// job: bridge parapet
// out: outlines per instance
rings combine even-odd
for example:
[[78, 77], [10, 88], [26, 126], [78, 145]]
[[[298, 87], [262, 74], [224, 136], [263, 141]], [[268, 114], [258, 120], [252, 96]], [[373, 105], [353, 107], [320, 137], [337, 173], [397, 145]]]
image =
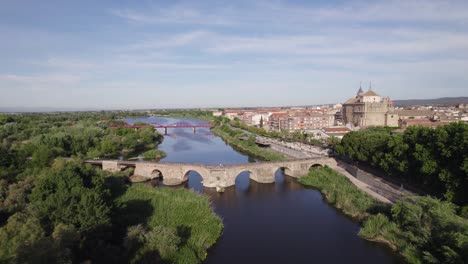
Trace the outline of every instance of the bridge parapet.
[[102, 169], [107, 171], [116, 172], [120, 171], [121, 169], [117, 161], [102, 161]]

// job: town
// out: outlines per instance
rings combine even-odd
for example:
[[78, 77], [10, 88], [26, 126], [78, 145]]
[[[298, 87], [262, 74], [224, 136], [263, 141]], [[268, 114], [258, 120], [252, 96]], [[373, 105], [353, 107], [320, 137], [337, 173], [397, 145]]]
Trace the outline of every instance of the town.
[[250, 125], [272, 131], [294, 132], [299, 131], [306, 133], [319, 140], [333, 137], [342, 138], [346, 133], [373, 126], [383, 126], [394, 127], [394, 133], [403, 132], [406, 127], [414, 126], [434, 127], [460, 121], [468, 122], [468, 107], [461, 103], [454, 105], [425, 105], [395, 106], [390, 97], [383, 97], [370, 87], [365, 93], [360, 86], [355, 97], [349, 99], [344, 102], [331, 105], [326, 104], [310, 107], [268, 107], [241, 109], [226, 109], [222, 111], [214, 110], [213, 115], [226, 117], [232, 120], [238, 120]]
[[468, 0], [402, 0], [380, 1], [358, 0], [337, 1], [259, 0], [221, 1], [216, 0], [138, 1], [91, 0], [73, 1], [0, 0], [0, 263], [161, 264], [336, 264], [397, 264], [468, 264]]

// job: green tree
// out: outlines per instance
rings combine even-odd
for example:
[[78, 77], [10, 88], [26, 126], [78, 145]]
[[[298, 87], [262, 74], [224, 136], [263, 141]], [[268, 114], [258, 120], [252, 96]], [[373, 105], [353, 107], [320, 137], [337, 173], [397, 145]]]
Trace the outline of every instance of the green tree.
[[44, 167], [48, 165], [50, 163], [54, 156], [54, 152], [53, 151], [50, 147], [43, 145], [39, 145], [33, 153], [32, 158], [33, 163], [40, 167]]
[[37, 183], [31, 194], [31, 202], [38, 211], [41, 218], [50, 226], [54, 226], [60, 223], [73, 226], [81, 232], [89, 231], [110, 225], [110, 206], [107, 204], [108, 194], [103, 185], [103, 181], [104, 175], [92, 168], [71, 162], [59, 161], [54, 166], [43, 174]]
[[[0, 262], [5, 263], [25, 263], [18, 260], [20, 259], [18, 258], [33, 260], [28, 257], [32, 255], [36, 257], [35, 262], [45, 263], [52, 260], [50, 249], [51, 247], [51, 242], [46, 237], [45, 231], [42, 227], [39, 219], [32, 214], [23, 212], [19, 212], [10, 217], [7, 224], [0, 229], [0, 245], [2, 245], [0, 252]], [[27, 252], [27, 255], [22, 254]]]

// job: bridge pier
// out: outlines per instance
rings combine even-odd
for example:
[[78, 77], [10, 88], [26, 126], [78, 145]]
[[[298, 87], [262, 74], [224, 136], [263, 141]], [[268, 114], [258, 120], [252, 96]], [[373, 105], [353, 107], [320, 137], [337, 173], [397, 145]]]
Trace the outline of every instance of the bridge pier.
[[215, 169], [210, 169], [208, 175], [204, 178], [203, 182], [203, 186], [206, 187], [210, 188], [221, 187], [228, 187], [233, 185], [236, 183], [227, 174], [226, 170], [222, 168], [217, 168]]
[[297, 178], [307, 175], [310, 169], [309, 164], [292, 164], [288, 167], [290, 168], [286, 171], [285, 170], [285, 174], [292, 177]]
[[275, 173], [277, 169], [278, 168], [262, 167], [260, 168], [254, 169], [250, 176], [251, 179], [257, 182], [262, 183], [274, 183], [275, 181]]

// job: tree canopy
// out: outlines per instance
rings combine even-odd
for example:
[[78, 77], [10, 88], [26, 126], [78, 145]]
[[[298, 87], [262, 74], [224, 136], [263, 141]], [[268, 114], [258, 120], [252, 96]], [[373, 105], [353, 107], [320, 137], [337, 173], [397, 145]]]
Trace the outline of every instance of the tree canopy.
[[393, 134], [386, 128], [374, 128], [346, 134], [336, 149], [339, 154], [347, 156], [356, 161], [364, 162], [381, 169], [387, 173], [398, 176], [410, 183], [421, 186], [438, 196], [461, 205], [468, 205], [468, 156], [468, 124], [461, 122], [436, 127], [435, 129], [417, 126], [408, 127], [403, 134]]

